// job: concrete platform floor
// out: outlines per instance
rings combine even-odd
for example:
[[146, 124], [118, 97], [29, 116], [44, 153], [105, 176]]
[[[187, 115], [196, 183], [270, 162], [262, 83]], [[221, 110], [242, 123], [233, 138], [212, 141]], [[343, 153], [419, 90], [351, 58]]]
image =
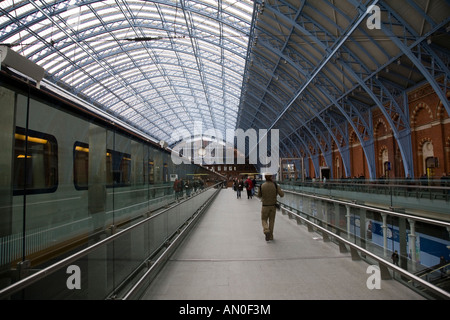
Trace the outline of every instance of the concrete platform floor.
[[230, 189], [223, 189], [211, 206], [145, 292], [142, 300], [309, 300], [378, 299], [383, 300], [424, 299], [395, 280], [386, 280], [381, 282], [381, 289], [368, 289], [366, 282], [370, 275], [366, 273], [369, 265], [363, 261], [352, 261], [349, 255], [340, 253], [337, 244], [323, 242], [318, 234], [308, 232], [306, 227], [277, 212], [273, 241], [266, 242], [262, 230], [260, 219], [261, 204], [259, 198], [248, 199], [244, 192], [241, 199], [236, 199], [236, 193]]

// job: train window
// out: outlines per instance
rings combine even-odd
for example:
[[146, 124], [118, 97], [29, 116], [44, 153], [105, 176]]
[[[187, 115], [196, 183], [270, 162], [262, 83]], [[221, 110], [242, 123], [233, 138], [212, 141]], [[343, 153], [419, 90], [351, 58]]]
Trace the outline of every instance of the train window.
[[153, 184], [155, 183], [154, 176], [154, 161], [151, 159], [149, 159], [148, 164], [148, 182], [149, 184]]
[[74, 146], [74, 168], [73, 166], [74, 174], [74, 185], [77, 190], [88, 190], [88, 183], [89, 161], [89, 145], [85, 143], [80, 142], [76, 142]]
[[163, 182], [165, 183], [169, 181], [168, 174], [168, 165], [169, 164], [165, 163], [163, 165]]
[[107, 170], [107, 186], [110, 187], [114, 186], [117, 187], [127, 186], [131, 185], [131, 155], [124, 153], [108, 149], [107, 152], [107, 158], [106, 162]]
[[[106, 170], [107, 174], [106, 179], [106, 183], [107, 187], [116, 187], [129, 186], [131, 183], [131, 156], [132, 155], [108, 149], [106, 153]], [[74, 146], [74, 185], [77, 190], [87, 190], [89, 183], [89, 144], [78, 142], [76, 142]]]
[[57, 143], [56, 138], [51, 135], [31, 130], [26, 131], [26, 129], [20, 127], [16, 127], [15, 140], [14, 169], [13, 185], [14, 189], [14, 195], [34, 194], [43, 193], [48, 193], [56, 191], [58, 183], [58, 166]]

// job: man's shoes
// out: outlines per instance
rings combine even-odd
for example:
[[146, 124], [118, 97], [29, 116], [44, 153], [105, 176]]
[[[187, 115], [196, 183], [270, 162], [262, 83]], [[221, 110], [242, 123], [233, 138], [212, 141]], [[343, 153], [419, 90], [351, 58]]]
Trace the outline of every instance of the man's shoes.
[[269, 240], [273, 240], [273, 234], [270, 234], [269, 239]]
[[265, 240], [268, 241], [270, 240], [270, 233], [265, 233]]

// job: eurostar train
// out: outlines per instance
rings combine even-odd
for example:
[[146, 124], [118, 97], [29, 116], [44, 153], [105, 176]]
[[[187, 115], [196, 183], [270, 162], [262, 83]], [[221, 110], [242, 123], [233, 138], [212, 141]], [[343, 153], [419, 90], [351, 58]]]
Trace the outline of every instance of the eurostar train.
[[0, 119], [0, 173], [0, 273], [14, 269], [18, 262], [28, 261], [35, 265], [48, 261], [58, 254], [72, 250], [75, 244], [84, 242], [95, 234], [100, 234], [144, 217], [176, 200], [173, 186], [175, 178], [187, 180], [197, 179], [195, 184], [202, 188], [222, 177], [199, 165], [189, 164], [176, 165], [172, 163], [170, 152], [158, 143], [134, 132], [124, 124], [118, 124], [87, 109], [77, 101], [48, 89], [44, 85], [40, 90], [26, 79], [3, 69], [0, 73], [0, 103], [2, 115]]

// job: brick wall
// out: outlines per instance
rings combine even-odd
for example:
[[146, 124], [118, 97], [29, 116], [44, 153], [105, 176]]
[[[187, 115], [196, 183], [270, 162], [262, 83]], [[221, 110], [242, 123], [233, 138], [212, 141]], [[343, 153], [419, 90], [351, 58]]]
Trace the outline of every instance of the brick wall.
[[[435, 178], [439, 178], [445, 173], [450, 175], [450, 118], [439, 98], [430, 85], [425, 85], [408, 93], [408, 99], [413, 155], [414, 177], [418, 178], [426, 172], [425, 158], [430, 155], [438, 159], [438, 166], [432, 170]], [[405, 178], [405, 173], [401, 153], [388, 121], [379, 109], [375, 107], [372, 111], [372, 117], [374, 132], [374, 142], [376, 169], [376, 177]], [[362, 175], [369, 179], [369, 173], [366, 158], [357, 136], [349, 125], [350, 139], [350, 152], [351, 172], [350, 177], [358, 177]], [[341, 156], [335, 144], [333, 150], [333, 172], [336, 179], [346, 176]], [[384, 163], [387, 159], [391, 165], [391, 171], [385, 173], [384, 168]], [[310, 176], [314, 177], [314, 170], [312, 161], [310, 159]], [[450, 91], [446, 96], [450, 98]], [[319, 158], [321, 164], [323, 156]]]

